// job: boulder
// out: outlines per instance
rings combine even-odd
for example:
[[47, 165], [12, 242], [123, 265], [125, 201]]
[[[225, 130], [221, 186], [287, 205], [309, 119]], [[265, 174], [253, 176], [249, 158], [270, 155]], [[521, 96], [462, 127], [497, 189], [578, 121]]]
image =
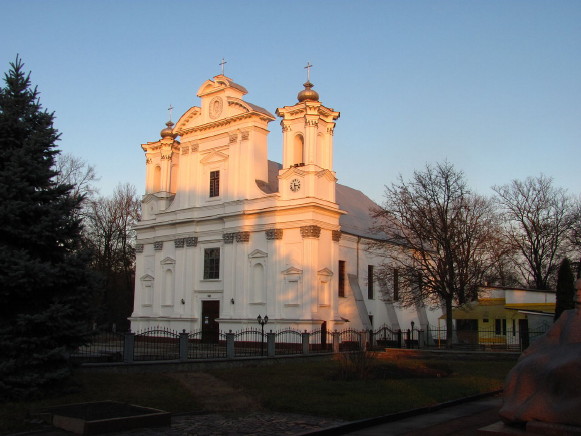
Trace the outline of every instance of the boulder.
[[504, 403], [499, 413], [505, 423], [522, 423], [532, 421], [581, 426], [581, 280], [577, 280], [576, 308], [564, 312], [546, 334], [539, 338], [522, 354], [517, 363], [507, 376], [504, 389]]

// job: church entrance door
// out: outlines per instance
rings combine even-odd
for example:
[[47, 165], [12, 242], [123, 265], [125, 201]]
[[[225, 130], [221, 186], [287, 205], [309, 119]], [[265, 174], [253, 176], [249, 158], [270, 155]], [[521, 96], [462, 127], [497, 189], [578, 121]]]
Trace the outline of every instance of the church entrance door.
[[219, 317], [220, 301], [202, 301], [202, 342], [207, 343], [217, 343], [219, 338], [219, 323], [216, 321]]

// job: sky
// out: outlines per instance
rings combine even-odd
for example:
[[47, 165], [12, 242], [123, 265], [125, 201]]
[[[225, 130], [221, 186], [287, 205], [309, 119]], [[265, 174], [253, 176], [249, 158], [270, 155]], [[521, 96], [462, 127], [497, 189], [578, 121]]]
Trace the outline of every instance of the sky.
[[[555, 184], [578, 196], [581, 190], [581, 1], [537, 0], [406, 1], [352, 0], [287, 1], [257, 0], [186, 1], [122, 0], [79, 1], [49, 0], [0, 0], [3, 19], [0, 28], [0, 71], [6, 72], [18, 53], [39, 89], [42, 106], [56, 115], [55, 126], [62, 133], [58, 147], [96, 167], [101, 195], [110, 195], [119, 183], [131, 183], [144, 194], [145, 160], [141, 144], [157, 140], [169, 116], [167, 108], [172, 104], [174, 121], [192, 106], [200, 106], [196, 93], [201, 84], [221, 72], [220, 61], [226, 59], [225, 74], [249, 90], [245, 100], [275, 112], [276, 108], [293, 105], [306, 79], [305, 64], [312, 63], [310, 77], [323, 104], [341, 113], [334, 132], [334, 169], [340, 183], [362, 191], [377, 203], [382, 201], [385, 186], [396, 182], [399, 174], [407, 181], [416, 169], [447, 160], [464, 173], [468, 183], [477, 193], [492, 195], [491, 186], [542, 174], [553, 177]], [[269, 159], [281, 162], [282, 133], [278, 120], [270, 123]]]

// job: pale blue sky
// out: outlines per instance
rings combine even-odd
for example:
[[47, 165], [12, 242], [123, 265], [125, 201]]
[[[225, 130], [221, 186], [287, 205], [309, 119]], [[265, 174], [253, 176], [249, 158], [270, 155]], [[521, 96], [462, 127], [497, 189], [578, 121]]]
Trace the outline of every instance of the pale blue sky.
[[[220, 73], [219, 60], [227, 59], [225, 74], [248, 89], [246, 100], [270, 110], [295, 103], [306, 77], [305, 64], [312, 62], [311, 79], [324, 104], [341, 112], [335, 132], [335, 169], [340, 183], [359, 189], [377, 201], [381, 201], [385, 184], [391, 184], [400, 172], [407, 178], [413, 170], [446, 159], [465, 172], [470, 185], [480, 193], [491, 194], [490, 186], [544, 173], [555, 178], [555, 183], [578, 195], [581, 190], [581, 1], [446, 1], [214, 1], [92, 1], [0, 0], [0, 71], [6, 71], [18, 52], [41, 92], [42, 105], [56, 114], [56, 126], [62, 133], [60, 148], [94, 164], [100, 177], [101, 194], [109, 195], [120, 181], [134, 184], [140, 194], [144, 191], [144, 156], [139, 144], [156, 140], [168, 117], [167, 106], [174, 105], [174, 121], [191, 106], [200, 104], [195, 92], [204, 81]], [[277, 120], [270, 124], [269, 159], [281, 161], [281, 131]]]

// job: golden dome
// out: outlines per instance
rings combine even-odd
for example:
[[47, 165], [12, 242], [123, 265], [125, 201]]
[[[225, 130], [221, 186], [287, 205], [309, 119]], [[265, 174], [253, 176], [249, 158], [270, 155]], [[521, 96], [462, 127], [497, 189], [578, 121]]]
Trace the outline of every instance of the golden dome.
[[309, 81], [308, 81], [302, 85], [306, 88], [305, 89], [299, 92], [297, 96], [299, 102], [302, 102], [306, 100], [318, 101], [319, 99], [319, 94], [315, 91], [311, 89], [314, 85]]
[[178, 134], [174, 134], [173, 131], [172, 127], [174, 126], [174, 123], [170, 121], [169, 120], [166, 124], [167, 127], [161, 130], [160, 134], [162, 138], [170, 137], [174, 140], [177, 135]]

